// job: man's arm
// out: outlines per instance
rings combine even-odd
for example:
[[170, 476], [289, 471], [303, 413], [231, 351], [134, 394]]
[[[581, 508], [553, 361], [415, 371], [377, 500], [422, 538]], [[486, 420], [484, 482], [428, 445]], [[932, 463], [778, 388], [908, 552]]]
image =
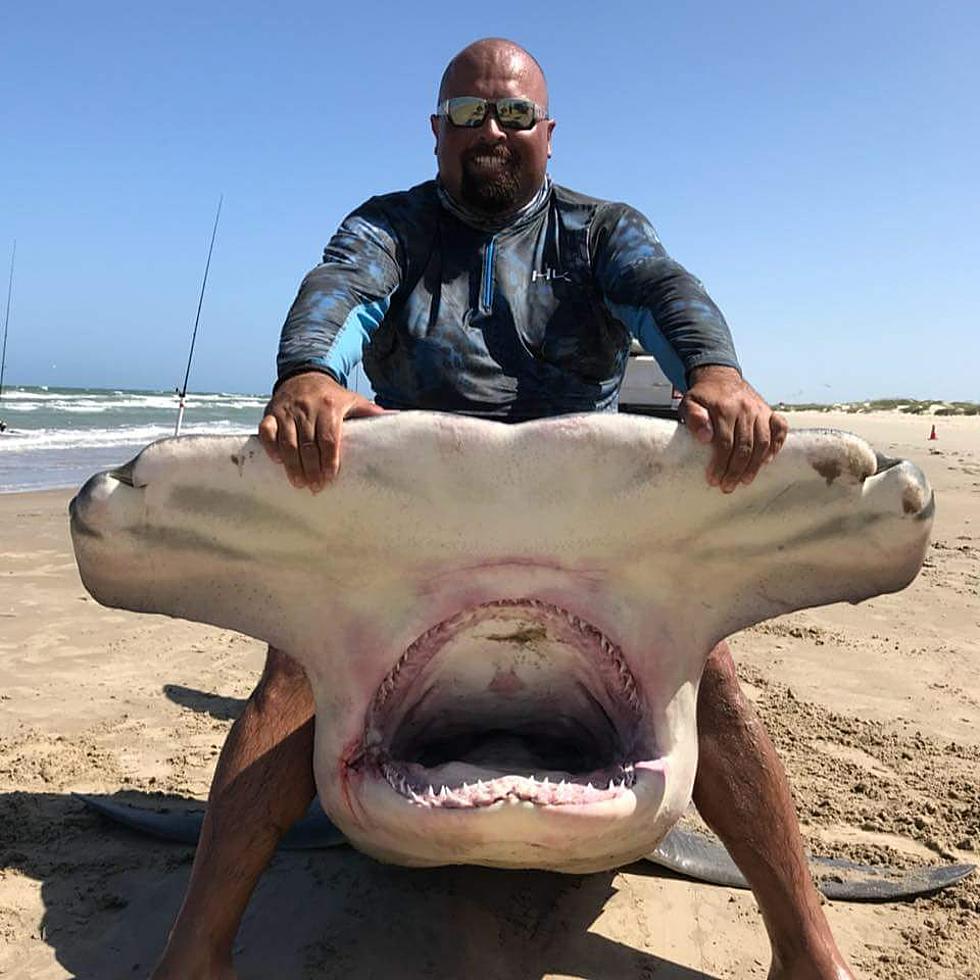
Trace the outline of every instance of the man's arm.
[[259, 436], [270, 456], [284, 465], [291, 483], [317, 492], [339, 469], [342, 419], [379, 413], [383, 410], [345, 387], [348, 375], [361, 358], [363, 349], [381, 322], [401, 279], [397, 239], [380, 210], [369, 202], [345, 220], [324, 251], [324, 261], [306, 276], [282, 329], [278, 358], [278, 382], [259, 428]]
[[610, 205], [597, 217], [592, 244], [594, 273], [607, 307], [657, 360], [674, 385], [686, 393], [680, 407], [681, 416], [699, 441], [713, 444], [714, 452], [706, 473], [709, 482], [727, 492], [752, 481], [762, 464], [772, 458], [783, 445], [788, 427], [784, 417], [772, 412], [758, 393], [742, 378], [728, 326], [701, 283], [667, 254], [650, 223], [641, 213], [624, 205]]

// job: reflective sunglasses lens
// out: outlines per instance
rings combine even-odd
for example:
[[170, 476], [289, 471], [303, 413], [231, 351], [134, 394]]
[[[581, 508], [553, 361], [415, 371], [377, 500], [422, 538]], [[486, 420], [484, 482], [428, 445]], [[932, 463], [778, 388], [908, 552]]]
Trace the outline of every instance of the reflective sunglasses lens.
[[506, 128], [517, 129], [529, 129], [535, 124], [535, 110], [534, 103], [524, 99], [500, 99], [496, 104], [496, 112], [501, 125]]
[[448, 117], [453, 125], [463, 127], [479, 127], [485, 118], [487, 110], [487, 103], [482, 99], [466, 97], [459, 97], [448, 100]]

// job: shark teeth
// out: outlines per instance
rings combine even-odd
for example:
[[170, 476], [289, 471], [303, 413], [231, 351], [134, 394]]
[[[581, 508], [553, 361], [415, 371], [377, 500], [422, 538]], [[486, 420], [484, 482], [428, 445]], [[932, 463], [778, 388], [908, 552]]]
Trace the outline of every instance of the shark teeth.
[[414, 782], [395, 764], [386, 761], [380, 767], [384, 778], [395, 791], [413, 804], [425, 807], [466, 808], [486, 807], [499, 802], [520, 802], [538, 805], [565, 805], [595, 803], [613, 799], [635, 786], [635, 773], [632, 765], [623, 765], [618, 774], [598, 778], [593, 774], [580, 780], [565, 778], [555, 781], [546, 776], [540, 778], [533, 775], [506, 775], [487, 780], [478, 779], [473, 782], [463, 782], [455, 786]]
[[[495, 600], [463, 611], [423, 632], [399, 657], [377, 688], [366, 721], [363, 746], [367, 764], [376, 772], [381, 771], [392, 789], [406, 800], [427, 807], [482, 807], [507, 801], [538, 805], [580, 804], [611, 799], [633, 788], [635, 778], [632, 765], [608, 763], [636, 751], [633, 733], [643, 729], [644, 713], [637, 683], [620, 648], [593, 625], [567, 609], [537, 598]], [[423, 670], [455, 634], [499, 613], [515, 610], [531, 622], [539, 621], [549, 638], [579, 653], [589, 685], [594, 684], [610, 730], [600, 733], [598, 758], [603, 762], [583, 772], [506, 773], [506, 768], [488, 771], [463, 760], [444, 762], [429, 769], [415, 761], [411, 744], [400, 744], [397, 757], [388, 755]]]

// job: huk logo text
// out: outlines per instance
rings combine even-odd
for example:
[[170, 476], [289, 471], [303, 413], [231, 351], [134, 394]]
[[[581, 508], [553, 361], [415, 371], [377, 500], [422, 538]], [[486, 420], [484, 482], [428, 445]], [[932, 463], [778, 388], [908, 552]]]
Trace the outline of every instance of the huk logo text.
[[567, 273], [560, 273], [551, 268], [546, 268], [544, 272], [532, 271], [532, 282], [543, 281], [553, 281], [558, 280], [571, 281]]

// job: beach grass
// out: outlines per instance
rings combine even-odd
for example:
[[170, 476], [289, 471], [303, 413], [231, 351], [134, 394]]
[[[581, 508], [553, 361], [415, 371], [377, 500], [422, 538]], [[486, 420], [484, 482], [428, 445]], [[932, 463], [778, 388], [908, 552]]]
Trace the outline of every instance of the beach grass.
[[844, 403], [823, 404], [819, 403], [792, 403], [778, 402], [774, 407], [781, 411], [793, 411], [844, 412], [850, 414], [866, 414], [874, 412], [893, 411], [913, 415], [962, 416], [973, 416], [980, 415], [980, 403], [969, 401], [947, 401], [935, 399], [922, 400], [918, 399], [896, 397]]

